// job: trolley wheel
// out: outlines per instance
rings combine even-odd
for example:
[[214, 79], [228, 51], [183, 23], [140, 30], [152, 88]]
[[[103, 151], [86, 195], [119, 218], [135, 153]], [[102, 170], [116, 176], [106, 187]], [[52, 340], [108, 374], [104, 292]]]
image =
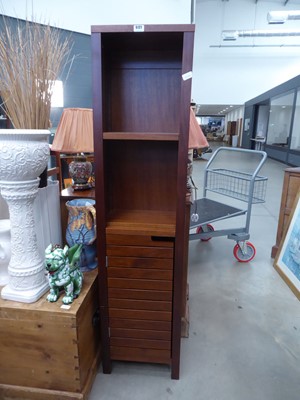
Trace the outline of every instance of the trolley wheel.
[[[214, 231], [214, 227], [210, 224], [207, 224], [207, 231], [210, 232]], [[198, 226], [200, 227], [197, 227], [196, 233], [199, 234], [199, 233], [203, 233], [204, 231], [202, 226]], [[202, 239], [200, 240], [205, 242], [210, 240], [212, 238], [210, 237], [209, 237], [205, 239]]]
[[240, 262], [248, 262], [252, 260], [255, 256], [256, 254], [256, 250], [254, 246], [251, 242], [241, 242], [241, 244], [238, 243], [234, 246], [233, 253], [236, 259]]

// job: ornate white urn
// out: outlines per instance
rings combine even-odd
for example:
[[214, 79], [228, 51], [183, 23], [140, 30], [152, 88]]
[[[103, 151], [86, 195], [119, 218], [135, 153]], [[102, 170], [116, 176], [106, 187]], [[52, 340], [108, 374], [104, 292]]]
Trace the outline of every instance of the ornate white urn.
[[11, 226], [11, 258], [8, 266], [9, 282], [1, 291], [1, 297], [4, 299], [30, 303], [37, 301], [49, 288], [44, 269], [44, 261], [39, 254], [35, 229], [33, 202], [38, 192], [39, 176], [47, 166], [49, 155], [49, 148], [48, 139], [50, 132], [46, 130], [9, 129], [0, 131], [0, 191], [2, 196], [8, 204]]

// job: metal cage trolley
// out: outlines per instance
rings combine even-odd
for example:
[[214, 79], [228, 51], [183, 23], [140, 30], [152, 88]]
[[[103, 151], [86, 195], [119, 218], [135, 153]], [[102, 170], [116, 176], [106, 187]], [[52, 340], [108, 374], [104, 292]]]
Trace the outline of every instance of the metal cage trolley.
[[[197, 199], [196, 190], [195, 186], [195, 199], [191, 207], [190, 234], [190, 240], [198, 239], [205, 241], [218, 236], [227, 236], [228, 238], [236, 241], [233, 251], [235, 258], [241, 262], [247, 262], [252, 260], [255, 256], [256, 250], [253, 244], [247, 240], [250, 238], [249, 230], [252, 204], [265, 203], [266, 189], [268, 177], [260, 176], [258, 174], [268, 155], [263, 151], [243, 149], [220, 147], [214, 153], [208, 162], [204, 174], [204, 181], [203, 198]], [[211, 223], [229, 218], [237, 217], [245, 214], [245, 225], [241, 227], [221, 229], [215, 230]], [[217, 200], [224, 200], [224, 197], [229, 197], [235, 199], [234, 205], [228, 205]], [[248, 156], [251, 161], [247, 171], [243, 172], [243, 160]], [[226, 156], [226, 165], [231, 162], [233, 169], [222, 168], [222, 157], [225, 161]], [[234, 206], [238, 205], [247, 203], [247, 207], [238, 208]], [[191, 231], [196, 229], [193, 234]]]

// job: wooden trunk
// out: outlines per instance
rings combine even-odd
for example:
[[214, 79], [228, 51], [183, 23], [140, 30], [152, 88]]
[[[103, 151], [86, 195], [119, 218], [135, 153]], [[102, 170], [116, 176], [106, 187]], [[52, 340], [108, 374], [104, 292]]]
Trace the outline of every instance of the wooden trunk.
[[93, 271], [84, 275], [84, 284], [81, 294], [68, 309], [62, 308], [62, 295], [55, 304], [47, 302], [46, 295], [36, 302], [29, 304], [7, 301], [0, 299], [0, 340], [1, 346], [0, 369], [0, 396], [1, 400], [20, 399], [42, 400], [87, 399], [100, 360], [99, 327], [97, 316], [98, 305], [97, 272]]
[[280, 210], [278, 225], [277, 231], [276, 242], [271, 251], [271, 257], [275, 258], [280, 244], [282, 239], [283, 238], [288, 227], [288, 224], [291, 212], [295, 199], [300, 188], [300, 167], [294, 168], [288, 168], [285, 170], [284, 177], [282, 192]]

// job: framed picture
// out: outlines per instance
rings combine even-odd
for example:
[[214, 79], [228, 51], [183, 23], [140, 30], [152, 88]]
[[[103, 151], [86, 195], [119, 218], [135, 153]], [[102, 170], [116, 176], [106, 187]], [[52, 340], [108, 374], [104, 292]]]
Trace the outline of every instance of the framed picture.
[[280, 275], [297, 297], [300, 301], [300, 191], [299, 191], [293, 206], [288, 227], [286, 233], [283, 237], [277, 253], [277, 256], [274, 262], [274, 266]]

